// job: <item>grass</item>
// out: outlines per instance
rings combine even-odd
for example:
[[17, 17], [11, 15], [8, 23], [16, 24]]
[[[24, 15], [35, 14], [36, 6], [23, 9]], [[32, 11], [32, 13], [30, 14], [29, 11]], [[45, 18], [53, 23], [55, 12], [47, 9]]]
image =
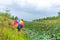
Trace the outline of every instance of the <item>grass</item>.
[[[27, 40], [29, 39], [25, 36], [24, 35], [23, 31], [22, 30], [19, 36], [18, 37], [18, 33], [17, 29], [14, 29], [13, 27], [13, 23], [12, 25], [13, 20], [9, 18], [5, 17], [8, 19], [4, 20], [4, 17], [0, 16], [0, 40]], [[8, 23], [12, 23], [11, 24], [9, 27]]]
[[0, 40], [27, 40], [27, 39], [24, 35], [22, 30], [19, 36], [18, 33], [16, 29], [12, 30], [11, 28], [3, 28], [2, 32], [1, 30]]
[[[42, 38], [41, 40], [43, 39], [44, 40], [43, 38], [45, 38], [46, 40], [47, 36], [49, 36], [49, 35], [46, 35], [46, 36], [43, 35], [44, 33], [43, 32], [46, 30], [44, 28], [47, 28], [48, 27], [48, 28], [53, 28], [54, 29], [56, 27], [56, 28], [59, 28], [57, 29], [57, 32], [56, 32], [58, 35], [57, 35], [57, 38], [60, 38], [60, 32], [59, 29], [60, 29], [60, 23], [59, 20], [44, 20], [44, 21], [33, 21], [33, 22], [27, 22], [28, 21], [24, 22], [25, 23], [25, 27], [24, 28], [26, 28], [25, 31], [26, 32], [26, 35], [24, 35], [24, 31], [21, 31], [20, 36], [18, 36], [18, 32], [17, 29], [15, 29], [13, 28], [13, 22], [14, 20], [11, 19], [11, 18], [8, 18], [8, 17], [3, 17], [3, 16], [0, 16], [0, 40], [29, 40], [30, 39], [30, 40], [40, 40], [40, 38]], [[51, 29], [50, 31], [48, 30], [50, 34], [50, 32], [53, 32]], [[40, 35], [40, 33], [43, 33], [43, 34]], [[36, 34], [38, 34], [37, 36]], [[36, 30], [34, 31], [34, 30]], [[38, 32], [36, 33], [36, 32]], [[42, 36], [40, 37], [40, 36]], [[57, 25], [58, 24], [58, 25]], [[28, 29], [27, 28], [28, 28]], [[59, 34], [58, 33], [59, 33]], [[38, 38], [39, 38], [39, 39]]]

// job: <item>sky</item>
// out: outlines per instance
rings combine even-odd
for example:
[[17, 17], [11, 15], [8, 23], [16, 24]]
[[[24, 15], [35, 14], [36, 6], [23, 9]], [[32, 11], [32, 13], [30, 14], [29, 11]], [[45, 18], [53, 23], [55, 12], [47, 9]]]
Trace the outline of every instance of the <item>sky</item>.
[[60, 11], [60, 0], [0, 0], [0, 11], [4, 11], [7, 7], [10, 11], [10, 14], [14, 16], [18, 16], [21, 20], [22, 19], [29, 21], [33, 21], [32, 20], [46, 17], [53, 16], [57, 16], [58, 14], [59, 9]]

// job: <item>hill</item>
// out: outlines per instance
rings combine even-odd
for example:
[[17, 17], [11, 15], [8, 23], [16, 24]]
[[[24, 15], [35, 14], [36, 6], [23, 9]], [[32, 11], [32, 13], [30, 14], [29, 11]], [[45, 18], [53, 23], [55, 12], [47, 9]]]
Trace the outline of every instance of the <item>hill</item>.
[[22, 30], [20, 36], [18, 36], [18, 34], [17, 29], [14, 29], [13, 26], [13, 21], [15, 21], [11, 18], [10, 14], [4, 12], [0, 12], [0, 40], [28, 40], [28, 39], [24, 34]]
[[[52, 17], [46, 17], [47, 18], [37, 19], [32, 21], [32, 22], [26, 22], [25, 25], [27, 29], [26, 29], [26, 32], [28, 30], [29, 33], [28, 33], [28, 35], [32, 35], [30, 37], [31, 40], [50, 40], [52, 38], [60, 39], [60, 16], [56, 16], [54, 17], [52, 16]], [[29, 30], [28, 29], [29, 29]], [[47, 37], [48, 36], [48, 37]]]
[[[9, 13], [5, 12], [0, 12], [0, 40], [50, 40], [51, 38], [55, 38], [59, 39], [60, 37], [60, 16], [51, 17], [50, 19], [50, 17], [46, 18], [38, 19], [31, 21], [33, 22], [24, 21], [25, 26], [24, 27], [21, 32], [20, 36], [18, 36], [17, 31], [17, 29], [14, 29], [13, 26], [13, 21], [18, 18], [17, 16], [15, 17], [10, 15]], [[54, 18], [54, 19], [53, 20], [53, 18]]]

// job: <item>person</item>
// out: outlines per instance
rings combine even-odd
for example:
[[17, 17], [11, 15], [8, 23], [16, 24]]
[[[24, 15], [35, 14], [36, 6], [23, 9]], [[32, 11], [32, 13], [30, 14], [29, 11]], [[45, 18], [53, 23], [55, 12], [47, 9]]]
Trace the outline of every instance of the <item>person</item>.
[[24, 26], [23, 18], [22, 20], [21, 18], [20, 23], [18, 23], [18, 28], [17, 26], [18, 31], [18, 35], [20, 35], [21, 30]]

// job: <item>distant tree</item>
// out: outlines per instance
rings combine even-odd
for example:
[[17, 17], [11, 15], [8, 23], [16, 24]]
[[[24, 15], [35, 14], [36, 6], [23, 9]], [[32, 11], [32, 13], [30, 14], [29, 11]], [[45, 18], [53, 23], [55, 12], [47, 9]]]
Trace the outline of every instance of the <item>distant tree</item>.
[[10, 14], [9, 13], [5, 13], [4, 16], [9, 18], [10, 16]]
[[10, 11], [7, 7], [5, 11], [7, 13], [9, 13]]
[[58, 13], [58, 16], [60, 16], [60, 10]]
[[16, 17], [12, 16], [11, 19], [14, 20], [15, 18]]
[[7, 7], [4, 14], [6, 18], [7, 16], [9, 19], [10, 15], [10, 11]]
[[19, 18], [17, 17], [16, 15], [15, 20]]

